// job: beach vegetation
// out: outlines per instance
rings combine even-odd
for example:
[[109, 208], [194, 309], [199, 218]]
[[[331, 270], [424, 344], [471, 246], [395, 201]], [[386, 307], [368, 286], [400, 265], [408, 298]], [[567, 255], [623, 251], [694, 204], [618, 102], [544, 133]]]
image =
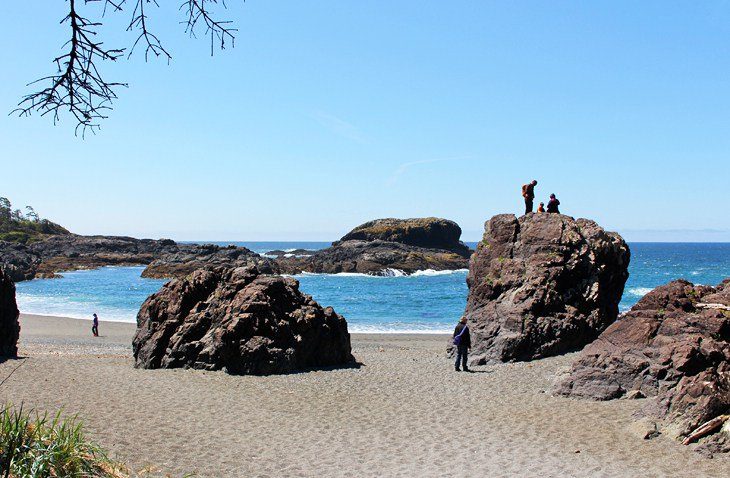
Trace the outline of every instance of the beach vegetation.
[[35, 478], [68, 477], [119, 478], [130, 476], [126, 467], [111, 460], [103, 449], [87, 438], [81, 422], [75, 417], [63, 418], [60, 412], [53, 416], [19, 408], [6, 404], [0, 410], [0, 476], [7, 478], [31, 477]]

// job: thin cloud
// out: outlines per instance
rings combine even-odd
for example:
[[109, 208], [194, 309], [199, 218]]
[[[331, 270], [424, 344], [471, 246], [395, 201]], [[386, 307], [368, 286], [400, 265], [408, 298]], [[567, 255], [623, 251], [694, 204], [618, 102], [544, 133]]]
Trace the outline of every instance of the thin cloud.
[[311, 117], [317, 121], [323, 126], [340, 136], [359, 143], [367, 143], [366, 139], [360, 130], [356, 126], [341, 118], [326, 112], [317, 110], [312, 113]]
[[464, 156], [460, 157], [456, 157], [438, 158], [414, 161], [401, 164], [392, 174], [387, 180], [385, 184], [391, 185], [395, 184], [400, 178], [404, 174], [410, 169], [414, 167], [430, 164], [444, 162], [460, 161], [464, 160], [471, 159], [471, 156]]

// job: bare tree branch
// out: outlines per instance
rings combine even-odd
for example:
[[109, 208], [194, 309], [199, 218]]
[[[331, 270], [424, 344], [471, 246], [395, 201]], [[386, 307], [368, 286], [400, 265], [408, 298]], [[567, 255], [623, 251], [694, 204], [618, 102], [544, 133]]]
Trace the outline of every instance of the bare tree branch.
[[211, 5], [221, 4], [224, 8], [228, 8], [224, 0], [185, 0], [181, 5], [180, 9], [186, 12], [187, 20], [181, 23], [186, 24], [185, 32], [192, 37], [196, 37], [196, 28], [202, 24], [205, 28], [205, 34], [210, 36], [211, 42], [211, 57], [214, 53], [214, 46], [216, 41], [220, 43], [220, 49], [224, 50], [227, 39], [234, 47], [235, 33], [238, 30], [230, 27], [231, 21], [223, 21], [214, 19], [211, 12]]
[[[78, 122], [74, 133], [84, 136], [87, 130], [93, 133], [100, 128], [99, 121], [104, 119], [113, 102], [117, 98], [116, 89], [128, 84], [104, 81], [99, 71], [98, 62], [108, 60], [115, 61], [124, 55], [126, 49], [105, 49], [102, 42], [95, 40], [100, 22], [94, 22], [78, 13], [78, 6], [82, 0], [66, 0], [69, 4], [69, 12], [59, 23], [71, 25], [71, 37], [62, 47], [70, 46], [68, 53], [54, 59], [58, 69], [57, 74], [44, 77], [27, 85], [49, 82], [49, 86], [41, 90], [24, 96], [11, 113], [29, 117], [34, 111], [43, 116], [51, 114], [54, 124], [58, 122], [62, 111], [68, 110]], [[231, 22], [217, 19], [212, 11], [217, 6], [227, 9], [226, 0], [184, 0], [179, 9], [185, 13], [185, 32], [194, 38], [200, 29], [211, 38], [211, 56], [217, 42], [222, 50], [229, 41], [233, 47], [237, 29], [231, 27]], [[147, 8], [151, 4], [159, 8], [158, 0], [83, 0], [83, 4], [103, 3], [102, 17], [109, 11], [120, 12], [133, 3], [131, 18], [126, 30], [138, 34], [126, 57], [130, 58], [139, 45], [144, 45], [146, 62], [151, 54], [171, 60], [172, 56], [163, 46], [158, 36], [149, 30]]]
[[[150, 53], [153, 53], [156, 57], [165, 56], [169, 62], [172, 58], [168, 51], [161, 45], [159, 38], [148, 30], [146, 21], [147, 19], [144, 8], [145, 3], [153, 3], [159, 7], [159, 5], [156, 0], [136, 0], [131, 21], [126, 31], [131, 31], [135, 29], [139, 29], [140, 33], [129, 52], [128, 59], [132, 55], [138, 43], [142, 40], [146, 44], [145, 53], [145, 61], [147, 61]], [[122, 7], [119, 4], [117, 8]], [[105, 0], [108, 2], [111, 0]]]
[[76, 0], [69, 0], [69, 12], [60, 23], [69, 23], [71, 28], [71, 39], [63, 45], [70, 46], [69, 52], [54, 59], [59, 73], [35, 81], [30, 84], [49, 81], [50, 85], [42, 90], [25, 96], [12, 113], [17, 113], [21, 116], [29, 116], [34, 110], [42, 116], [52, 114], [55, 125], [59, 119], [59, 111], [67, 109], [77, 119], [76, 134], [81, 131], [83, 137], [88, 129], [93, 132], [99, 128], [98, 121], [107, 117], [105, 114], [113, 100], [117, 98], [115, 88], [126, 84], [105, 81], [100, 75], [96, 62], [100, 60], [116, 60], [123, 55], [123, 49], [105, 49], [102, 42], [95, 41], [96, 29], [100, 24], [79, 15], [76, 8]]

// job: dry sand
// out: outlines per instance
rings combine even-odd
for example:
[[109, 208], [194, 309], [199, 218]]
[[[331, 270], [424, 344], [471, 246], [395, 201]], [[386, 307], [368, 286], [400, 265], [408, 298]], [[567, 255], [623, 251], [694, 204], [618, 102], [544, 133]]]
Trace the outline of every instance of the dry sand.
[[551, 384], [575, 357], [571, 355], [527, 363], [492, 366], [471, 374], [453, 372], [453, 364], [444, 357], [446, 337], [423, 335], [353, 335], [354, 354], [364, 365], [360, 368], [266, 377], [237, 377], [224, 374], [187, 370], [134, 370], [130, 349], [134, 325], [101, 323], [101, 338], [91, 338], [89, 321], [22, 315], [21, 351], [26, 360], [0, 363], [0, 381], [16, 370], [0, 387], [0, 400], [51, 411], [62, 409], [83, 419], [92, 435], [116, 457], [137, 468], [149, 465], [175, 476], [190, 472], [202, 477], [293, 476], [580, 476], [591, 477], [614, 476], [730, 476], [730, 456], [708, 459], [664, 437], [646, 441], [631, 430], [632, 412], [642, 404], [638, 401], [589, 402], [550, 396]]

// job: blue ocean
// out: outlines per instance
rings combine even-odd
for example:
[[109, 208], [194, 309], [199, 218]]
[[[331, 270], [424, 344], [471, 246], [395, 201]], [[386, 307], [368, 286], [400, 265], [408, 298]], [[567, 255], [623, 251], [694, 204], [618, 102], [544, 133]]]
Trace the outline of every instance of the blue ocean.
[[[297, 276], [301, 290], [313, 296], [320, 304], [333, 306], [337, 312], [345, 316], [351, 332], [432, 333], [448, 332], [463, 311], [467, 297], [466, 270], [453, 271], [422, 271], [410, 276], [376, 277], [357, 274], [305, 274]], [[66, 272], [61, 279], [39, 279], [17, 283], [17, 297], [20, 310], [25, 313], [85, 318], [96, 312], [102, 320], [134, 322], [139, 307], [146, 297], [158, 290], [165, 281], [139, 277], [144, 267], [108, 267], [97, 270]], [[730, 275], [730, 243], [632, 243], [630, 273], [621, 304], [622, 311], [629, 308], [654, 287], [678, 278], [684, 278], [694, 283], [714, 285]], [[233, 242], [259, 253], [275, 250], [309, 249], [314, 250], [330, 246], [323, 242]]]

